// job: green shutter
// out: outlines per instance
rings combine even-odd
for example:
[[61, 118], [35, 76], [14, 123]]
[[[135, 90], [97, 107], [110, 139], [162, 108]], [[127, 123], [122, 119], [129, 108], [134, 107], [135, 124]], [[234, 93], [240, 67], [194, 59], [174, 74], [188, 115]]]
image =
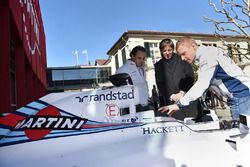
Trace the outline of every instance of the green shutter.
[[151, 57], [150, 56], [150, 50], [149, 43], [148, 42], [144, 42], [144, 46], [146, 50], [147, 58]]

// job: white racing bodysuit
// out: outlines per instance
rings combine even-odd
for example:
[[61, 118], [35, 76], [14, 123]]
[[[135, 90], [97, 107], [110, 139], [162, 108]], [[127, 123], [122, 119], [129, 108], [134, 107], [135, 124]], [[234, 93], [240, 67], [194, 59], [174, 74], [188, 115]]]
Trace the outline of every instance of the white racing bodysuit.
[[149, 99], [148, 91], [148, 87], [146, 79], [146, 73], [144, 69], [144, 67], [137, 67], [135, 63], [131, 60], [127, 60], [127, 62], [122, 66], [118, 69], [117, 68], [116, 74], [121, 73], [128, 73], [131, 78], [134, 85], [138, 87], [139, 93], [140, 104], [143, 106], [149, 105], [148, 104], [148, 97]]
[[239, 98], [247, 96], [250, 96], [250, 77], [245, 74], [233, 61], [230, 57], [223, 52], [223, 50], [215, 47], [211, 47], [199, 46], [197, 49], [195, 60], [195, 64], [198, 65], [198, 80], [186, 94], [180, 99], [178, 103], [179, 107], [186, 106], [191, 102], [201, 97], [208, 87], [210, 86], [219, 88], [220, 92], [218, 92], [222, 95], [230, 98], [234, 97]]

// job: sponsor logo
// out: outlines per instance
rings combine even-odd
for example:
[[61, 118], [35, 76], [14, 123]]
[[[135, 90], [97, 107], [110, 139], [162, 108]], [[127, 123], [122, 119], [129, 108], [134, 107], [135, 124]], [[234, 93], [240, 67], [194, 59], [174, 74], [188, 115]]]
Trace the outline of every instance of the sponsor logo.
[[117, 91], [119, 92], [111, 91], [107, 93], [86, 95], [82, 97], [76, 97], [74, 98], [78, 99], [79, 103], [86, 101], [91, 102], [105, 101], [120, 100], [134, 99], [135, 98], [134, 93], [134, 89], [133, 89], [129, 92], [123, 92]]
[[112, 117], [113, 118], [119, 116], [119, 107], [115, 104], [107, 104], [106, 110], [106, 114], [108, 117]]
[[[36, 52], [37, 49], [39, 55], [41, 55], [39, 45], [41, 44], [39, 44], [41, 40], [40, 39], [40, 28], [39, 23], [40, 25], [38, 14], [35, 8], [35, 2], [29, 1], [21, 1], [21, 0], [19, 1], [22, 8], [27, 10], [28, 11], [24, 12], [26, 10], [21, 10], [23, 11], [22, 14], [22, 24], [24, 31], [24, 37], [23, 42], [26, 42], [26, 44], [31, 54], [34, 55]], [[25, 19], [26, 17], [27, 19], [27, 20]], [[30, 21], [27, 21], [28, 20]]]
[[82, 127], [87, 121], [87, 119], [76, 118], [76, 117], [63, 116], [57, 117], [59, 116], [31, 116], [17, 123], [15, 129], [23, 129], [21, 130], [28, 129], [43, 129], [62, 130], [80, 130]]
[[184, 130], [182, 125], [178, 125], [180, 126], [172, 126], [156, 127], [152, 127], [154, 128], [150, 127], [142, 128], [143, 132], [143, 134], [159, 134], [174, 133], [183, 132]]
[[139, 117], [134, 117], [136, 118], [132, 118], [122, 119], [122, 123], [133, 123], [137, 122], [138, 118]]

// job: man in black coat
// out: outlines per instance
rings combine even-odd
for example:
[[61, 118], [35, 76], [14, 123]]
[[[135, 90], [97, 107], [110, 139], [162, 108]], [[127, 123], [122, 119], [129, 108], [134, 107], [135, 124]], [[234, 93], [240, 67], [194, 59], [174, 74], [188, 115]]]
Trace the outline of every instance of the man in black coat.
[[[160, 106], [169, 105], [175, 103], [171, 99], [171, 95], [176, 94], [179, 96], [183, 96], [192, 86], [194, 82], [194, 73], [192, 67], [188, 62], [182, 61], [181, 57], [173, 52], [174, 50], [174, 44], [171, 39], [163, 39], [160, 43], [159, 47], [162, 57], [155, 65], [155, 72], [156, 84], [159, 90]], [[195, 101], [193, 104], [183, 109], [178, 112], [176, 112], [171, 116], [179, 120], [184, 120], [185, 117], [192, 117], [197, 118], [200, 113], [202, 112], [202, 108], [199, 102]], [[156, 110], [155, 116], [167, 116], [166, 113], [161, 113]]]

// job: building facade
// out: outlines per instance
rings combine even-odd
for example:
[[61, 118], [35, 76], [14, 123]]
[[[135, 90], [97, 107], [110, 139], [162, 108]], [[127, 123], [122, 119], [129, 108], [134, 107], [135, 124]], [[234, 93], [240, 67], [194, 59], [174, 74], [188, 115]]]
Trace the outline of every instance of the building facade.
[[11, 112], [46, 94], [46, 89], [47, 85], [46, 78], [46, 58], [45, 37], [42, 19], [40, 11], [39, 0], [1, 0], [0, 3], [0, 65], [0, 88], [1, 92], [0, 101], [0, 113]]
[[[238, 36], [222, 36], [219, 38], [214, 35], [210, 34], [181, 33], [166, 32], [146, 31], [126, 31], [122, 35], [117, 41], [110, 49], [107, 53], [109, 56], [109, 61], [107, 61], [112, 68], [112, 74], [114, 74], [117, 68], [123, 65], [129, 57], [129, 53], [135, 46], [140, 45], [145, 47], [147, 51], [146, 67], [147, 73], [147, 78], [149, 89], [149, 93], [151, 97], [151, 92], [152, 88], [155, 83], [154, 65], [161, 57], [159, 49], [159, 44], [162, 39], [167, 38], [171, 38], [175, 44], [181, 37], [188, 36], [194, 38], [199, 45], [208, 45], [221, 47], [226, 48], [223, 44], [221, 38], [228, 44], [233, 44], [237, 43], [238, 48], [249, 48], [246, 39]], [[236, 57], [235, 61], [242, 67], [244, 71], [250, 75], [250, 69], [249, 60], [248, 60], [240, 55]], [[231, 50], [230, 50], [229, 51], [230, 54], [238, 54]]]
[[108, 82], [108, 79], [111, 74], [111, 67], [102, 65], [103, 66], [84, 66], [54, 67], [50, 67], [47, 69], [48, 93], [54, 92], [75, 91], [79, 91], [89, 89], [97, 88], [103, 85]]

